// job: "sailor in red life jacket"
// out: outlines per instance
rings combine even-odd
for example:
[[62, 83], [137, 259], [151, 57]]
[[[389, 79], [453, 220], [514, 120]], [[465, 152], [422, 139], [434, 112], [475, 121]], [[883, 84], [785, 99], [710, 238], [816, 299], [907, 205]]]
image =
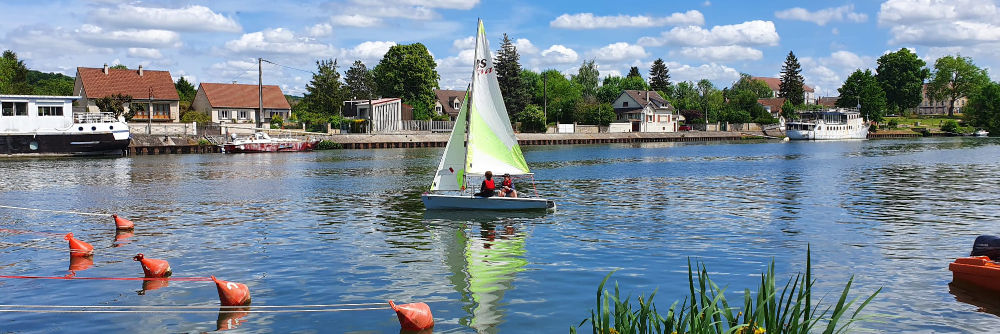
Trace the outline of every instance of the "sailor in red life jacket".
[[491, 197], [495, 195], [496, 188], [496, 184], [492, 178], [492, 171], [486, 171], [485, 175], [485, 179], [482, 183], [480, 191], [473, 196], [482, 197]]
[[501, 184], [500, 195], [502, 197], [514, 197], [514, 198], [518, 197], [513, 185], [512, 179], [509, 173], [505, 173], [503, 177]]

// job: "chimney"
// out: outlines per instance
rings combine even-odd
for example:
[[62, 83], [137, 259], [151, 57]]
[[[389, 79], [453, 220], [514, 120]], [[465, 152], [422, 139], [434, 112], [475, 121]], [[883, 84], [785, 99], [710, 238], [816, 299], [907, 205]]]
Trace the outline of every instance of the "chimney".
[[646, 97], [645, 98], [648, 104], [649, 100], [649, 92], [648, 90], [644, 93], [646, 93]]
[[103, 72], [106, 76], [109, 72], [109, 68], [107, 63], [105, 63], [103, 67]]
[[141, 78], [143, 75], [143, 69], [142, 65], [139, 65], [138, 68], [138, 73]]

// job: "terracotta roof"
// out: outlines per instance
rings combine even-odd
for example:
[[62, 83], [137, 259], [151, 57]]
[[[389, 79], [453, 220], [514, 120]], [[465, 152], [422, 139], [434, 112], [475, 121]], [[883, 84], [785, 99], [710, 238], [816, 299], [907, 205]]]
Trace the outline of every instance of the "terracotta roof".
[[150, 89], [152, 89], [154, 99], [161, 100], [180, 100], [169, 71], [144, 70], [141, 77], [137, 69], [109, 69], [106, 75], [103, 68], [95, 68], [77, 67], [77, 77], [81, 79], [85, 93], [87, 98], [99, 98], [120, 93], [130, 96], [135, 99], [150, 99]]
[[834, 107], [837, 102], [839, 99], [839, 97], [819, 97], [816, 104], [828, 107]]
[[[202, 83], [199, 88], [204, 90], [210, 105], [214, 108], [258, 108], [260, 104], [257, 85], [241, 84], [209, 83]], [[291, 109], [290, 105], [279, 87], [274, 85], [263, 85], [263, 107], [269, 109]]]
[[[752, 79], [762, 81], [766, 83], [772, 91], [780, 91], [780, 84], [781, 80], [780, 78], [760, 77], [752, 77]], [[814, 92], [813, 88], [807, 85], [803, 84], [803, 90], [806, 92]]]
[[434, 90], [438, 102], [442, 105], [442, 111], [446, 114], [452, 117], [456, 117], [460, 111], [452, 106], [452, 101], [457, 100], [460, 105], [463, 101], [466, 92], [461, 90]]
[[764, 99], [758, 99], [757, 102], [762, 105], [766, 107], [771, 107], [771, 112], [780, 112], [783, 105], [786, 99], [784, 98], [766, 98]]

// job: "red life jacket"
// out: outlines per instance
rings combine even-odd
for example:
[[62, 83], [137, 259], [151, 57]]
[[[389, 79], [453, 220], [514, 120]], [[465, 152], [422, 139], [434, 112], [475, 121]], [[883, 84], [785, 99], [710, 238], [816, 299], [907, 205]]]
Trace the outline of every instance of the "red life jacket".
[[493, 180], [491, 179], [487, 180], [485, 180], [485, 184], [487, 189], [491, 190], [495, 190], [495, 184]]
[[505, 187], [512, 187], [512, 180], [504, 179], [502, 182], [502, 186]]

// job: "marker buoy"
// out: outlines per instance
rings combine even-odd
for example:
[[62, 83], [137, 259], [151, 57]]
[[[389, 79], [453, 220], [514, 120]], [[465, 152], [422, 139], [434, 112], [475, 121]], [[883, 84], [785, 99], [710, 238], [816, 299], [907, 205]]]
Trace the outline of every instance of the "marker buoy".
[[144, 254], [140, 253], [133, 258], [134, 261], [140, 261], [145, 277], [150, 278], [160, 278], [169, 277], [172, 273], [171, 267], [167, 261], [158, 259], [144, 258]]
[[93, 246], [88, 243], [82, 241], [74, 238], [73, 233], [69, 233], [63, 238], [69, 242], [70, 254], [72, 256], [85, 257], [93, 255]]
[[80, 271], [85, 270], [93, 266], [93, 257], [88, 257], [70, 256], [70, 260], [69, 271]]
[[419, 331], [433, 327], [434, 325], [433, 317], [430, 309], [428, 305], [424, 303], [416, 303], [397, 305], [390, 299], [389, 303], [391, 307], [396, 313], [401, 326], [403, 330], [414, 331]]
[[214, 275], [210, 277], [216, 284], [220, 300], [221, 306], [246, 306], [251, 304], [251, 298], [248, 287], [245, 284], [225, 281], [217, 279]]
[[118, 230], [130, 230], [134, 229], [134, 223], [131, 221], [127, 219], [122, 218], [115, 214], [112, 214], [115, 223]]

